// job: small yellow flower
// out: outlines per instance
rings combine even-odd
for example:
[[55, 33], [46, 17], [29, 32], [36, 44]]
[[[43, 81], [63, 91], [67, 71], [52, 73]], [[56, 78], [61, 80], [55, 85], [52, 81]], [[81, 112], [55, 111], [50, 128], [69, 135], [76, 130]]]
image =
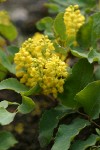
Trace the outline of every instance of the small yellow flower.
[[22, 77], [24, 75], [24, 71], [20, 71], [22, 72], [16, 72], [16, 76], [18, 77]]
[[33, 38], [34, 42], [36, 42], [42, 38], [43, 34], [39, 33], [40, 32], [36, 32], [32, 38]]

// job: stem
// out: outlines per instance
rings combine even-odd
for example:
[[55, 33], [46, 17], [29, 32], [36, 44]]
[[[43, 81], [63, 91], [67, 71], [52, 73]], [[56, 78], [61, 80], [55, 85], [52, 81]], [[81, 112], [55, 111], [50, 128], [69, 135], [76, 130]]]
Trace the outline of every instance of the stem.
[[87, 118], [89, 121], [90, 122], [99, 128], [100, 128], [100, 127], [97, 123], [90, 119], [91, 118], [87, 115], [78, 111], [76, 112], [83, 116]]
[[47, 97], [51, 99], [52, 101], [56, 101], [55, 100], [51, 95], [47, 95]]
[[89, 120], [89, 121], [99, 128], [100, 128], [100, 127], [97, 123], [92, 120]]
[[77, 111], [77, 113], [85, 117], [89, 120], [90, 120], [88, 115], [85, 114], [80, 112], [81, 111]]

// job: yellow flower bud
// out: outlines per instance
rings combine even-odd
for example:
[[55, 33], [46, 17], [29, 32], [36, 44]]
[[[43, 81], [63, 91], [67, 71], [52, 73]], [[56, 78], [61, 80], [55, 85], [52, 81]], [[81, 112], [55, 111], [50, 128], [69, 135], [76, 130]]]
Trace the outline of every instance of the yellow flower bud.
[[26, 77], [25, 79], [24, 77], [20, 79], [20, 81], [21, 83], [25, 83], [26, 81]]
[[24, 74], [24, 72], [22, 71], [20, 72], [16, 72], [16, 76], [18, 77], [22, 77]]
[[79, 5], [74, 5], [74, 9], [79, 9]]
[[19, 64], [15, 67], [16, 71], [20, 71], [18, 70], [22, 69], [23, 65], [21, 64]]

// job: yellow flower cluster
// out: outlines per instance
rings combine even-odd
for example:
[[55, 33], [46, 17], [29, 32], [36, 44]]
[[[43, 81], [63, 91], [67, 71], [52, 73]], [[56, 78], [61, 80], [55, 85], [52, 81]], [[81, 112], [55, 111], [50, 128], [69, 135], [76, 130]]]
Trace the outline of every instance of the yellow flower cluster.
[[45, 69], [43, 69], [43, 76], [41, 84], [40, 84], [43, 89], [44, 94], [54, 93], [53, 94], [54, 98], [55, 97], [57, 96], [57, 92], [62, 93], [63, 91], [63, 87], [64, 81], [68, 74], [66, 70], [66, 66], [65, 62], [61, 61], [63, 60], [60, 60], [58, 56], [54, 55], [52, 57], [47, 60], [45, 65]]
[[42, 35], [42, 38], [36, 41], [34, 38], [30, 38], [23, 43], [18, 53], [15, 54], [14, 63], [15, 61], [16, 67], [16, 76], [20, 78], [20, 82], [25, 84], [30, 87], [32, 87], [36, 86], [37, 82], [39, 84], [44, 94], [47, 95], [52, 93], [54, 97], [56, 97], [58, 92], [62, 93], [63, 91], [63, 86], [65, 79], [66, 78], [68, 74], [66, 68], [67, 70], [67, 65], [54, 53], [54, 48], [53, 43], [49, 40], [47, 36]]
[[76, 37], [76, 34], [80, 27], [84, 24], [85, 20], [85, 18], [81, 13], [79, 9], [79, 6], [77, 5], [73, 5], [75, 6], [70, 5], [67, 9], [66, 7], [66, 10], [64, 14], [64, 22], [66, 26], [66, 33], [69, 38], [72, 37]]
[[22, 48], [20, 49], [27, 49], [27, 50], [32, 56], [33, 57], [37, 58], [41, 57], [45, 57], [48, 58], [52, 55], [52, 51], [54, 51], [54, 47], [52, 42], [49, 40], [47, 36], [45, 36], [41, 35], [41, 39], [39, 36], [39, 40], [36, 41], [36, 38], [34, 41], [34, 38], [30, 38], [27, 40], [22, 44]]
[[8, 11], [3, 10], [1, 11], [0, 12], [0, 24], [7, 25], [11, 24], [10, 23], [10, 18], [7, 12]]

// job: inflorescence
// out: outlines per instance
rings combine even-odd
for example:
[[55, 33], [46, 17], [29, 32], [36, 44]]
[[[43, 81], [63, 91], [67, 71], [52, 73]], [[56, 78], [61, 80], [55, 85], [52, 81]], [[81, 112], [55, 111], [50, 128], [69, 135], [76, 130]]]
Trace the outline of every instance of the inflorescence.
[[68, 37], [69, 38], [76, 37], [76, 34], [81, 26], [84, 24], [85, 20], [85, 18], [81, 13], [79, 9], [79, 6], [78, 5], [74, 5], [74, 6], [71, 5], [67, 8], [66, 9], [64, 15], [64, 22], [66, 26], [66, 33]]
[[41, 38], [39, 35], [39, 40], [35, 40], [35, 38], [30, 38], [23, 43], [18, 53], [15, 54], [14, 63], [15, 61], [16, 67], [16, 76], [20, 78], [20, 82], [25, 84], [30, 87], [35, 87], [38, 83], [42, 90], [42, 93], [46, 95], [51, 94], [53, 94], [54, 97], [57, 97], [57, 92], [62, 93], [63, 91], [63, 87], [65, 80], [68, 75], [67, 69], [68, 65], [59, 58], [60, 57], [56, 55], [55, 50], [55, 49], [52, 42], [48, 38], [47, 36], [41, 35]]

